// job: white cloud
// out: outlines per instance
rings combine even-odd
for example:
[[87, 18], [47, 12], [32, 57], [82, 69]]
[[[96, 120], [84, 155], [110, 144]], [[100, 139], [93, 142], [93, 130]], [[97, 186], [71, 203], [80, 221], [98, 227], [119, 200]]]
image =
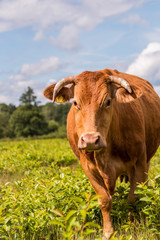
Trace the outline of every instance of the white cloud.
[[63, 62], [62, 64], [59, 58], [55, 57], [51, 57], [49, 58], [42, 59], [39, 63], [25, 64], [23, 64], [18, 74], [14, 75], [12, 75], [8, 78], [11, 80], [19, 81], [23, 81], [29, 77], [32, 76], [37, 76], [42, 74], [46, 74], [59, 69], [64, 66]]
[[[46, 83], [44, 83], [38, 80], [38, 81], [32, 78], [34, 77], [42, 74], [46, 74], [64, 67], [64, 64], [56, 57], [52, 57], [43, 59], [38, 63], [27, 64], [23, 64], [18, 74], [13, 75], [13, 74], [9, 76], [9, 80], [6, 82], [0, 82], [0, 88], [2, 93], [3, 93], [0, 99], [0, 103], [3, 99], [6, 103], [10, 103], [12, 98], [13, 99], [17, 99], [15, 104], [18, 104], [18, 100], [20, 96], [25, 90], [28, 86], [32, 87], [35, 91], [36, 96], [38, 96], [38, 100], [40, 100], [44, 103], [43, 91], [46, 87]], [[51, 85], [56, 80], [50, 79], [47, 85]], [[5, 95], [10, 97], [4, 97]]]
[[21, 67], [20, 74], [32, 76], [36, 76], [42, 74], [48, 73], [59, 69], [62, 65], [59, 59], [60, 58], [54, 57], [49, 57], [51, 58], [42, 59], [39, 63], [25, 64]]
[[127, 73], [133, 74], [141, 77], [150, 81], [153, 85], [157, 86], [160, 85], [160, 42], [153, 42], [149, 44], [148, 45], [131, 64], [128, 68]]
[[43, 91], [46, 87], [46, 83], [38, 81], [38, 82], [34, 79], [29, 79], [24, 81], [22, 80], [15, 81], [15, 79], [11, 79], [8, 81], [0, 81], [0, 90], [1, 88], [0, 103], [2, 103], [3, 102], [7, 104], [12, 103], [18, 105], [19, 103], [19, 99], [22, 94], [23, 93], [25, 92], [28, 86], [30, 86], [34, 91], [38, 101], [45, 102], [45, 99], [43, 95]]
[[45, 38], [44, 34], [42, 30], [41, 30], [37, 32], [34, 37], [34, 41], [38, 41], [46, 39]]
[[16, 75], [10, 75], [9, 78], [10, 80], [21, 81], [25, 80], [25, 76], [21, 75], [23, 74], [18, 74]]
[[0, 98], [0, 103], [5, 103], [9, 104], [7, 103], [12, 103], [12, 98], [14, 94], [14, 91], [12, 87], [12, 83], [11, 85], [10, 82], [4, 81], [0, 81], [0, 87], [1, 91]]
[[108, 17], [125, 12], [134, 7], [137, 7], [144, 2], [148, 1], [146, 0], [90, 0], [75, 1], [63, 0], [22, 0], [2, 0], [0, 3], [0, 32], [13, 30], [27, 26], [31, 26], [34, 30], [38, 29], [34, 38], [34, 40], [40, 40], [44, 39], [44, 32], [48, 30], [49, 27], [55, 28], [59, 31], [59, 35], [56, 39], [52, 37], [52, 43], [66, 49], [73, 49], [79, 47], [78, 39], [79, 35], [84, 31], [91, 30], [106, 19]]
[[15, 99], [17, 97], [16, 94], [17, 93], [18, 97], [17, 101], [21, 95], [27, 88], [29, 85], [32, 89], [33, 87], [34, 92], [37, 97], [37, 100], [43, 102], [44, 102], [43, 90], [45, 89], [44, 83], [38, 82], [35, 80], [31, 79], [26, 81], [21, 81], [17, 82], [14, 88]]
[[58, 45], [59, 47], [63, 49], [63, 48], [68, 50], [75, 49], [79, 47], [78, 37], [80, 33], [80, 31], [76, 26], [72, 25], [67, 25], [69, 26], [64, 26], [61, 31], [57, 39], [54, 39], [53, 36], [50, 40], [53, 45]]
[[[0, 87], [1, 91], [0, 102], [4, 102], [8, 104], [14, 102], [14, 104], [19, 104], [18, 100], [21, 95], [27, 88], [29, 86], [34, 89], [35, 93], [35, 94], [42, 103], [46, 102], [44, 97], [43, 96], [43, 90], [47, 87], [46, 85], [47, 79], [46, 81], [40, 80], [37, 76], [55, 71], [64, 67], [66, 65], [65, 64], [61, 62], [59, 58], [53, 56], [49, 58], [45, 58], [40, 61], [36, 63], [31, 63], [23, 64], [20, 69], [18, 73], [19, 74], [13, 74], [9, 76], [7, 81], [0, 81]], [[53, 79], [49, 79], [51, 80], [48, 80], [48, 86], [57, 81]]]
[[147, 33], [146, 36], [150, 42], [155, 41], [160, 41], [160, 28], [157, 28], [155, 29], [151, 32]]
[[160, 85], [153, 88], [155, 89], [155, 90], [160, 97]]
[[49, 79], [48, 83], [47, 81], [47, 86], [49, 86], [56, 83], [58, 81], [54, 79]]
[[146, 25], [147, 23], [147, 21], [143, 19], [142, 20], [138, 14], [130, 14], [128, 17], [121, 20], [122, 23], [137, 24]]
[[[8, 97], [9, 96], [1, 95], [0, 96], [0, 103], [11, 103], [11, 102]], [[9, 101], [8, 102], [8, 100], [9, 100]]]

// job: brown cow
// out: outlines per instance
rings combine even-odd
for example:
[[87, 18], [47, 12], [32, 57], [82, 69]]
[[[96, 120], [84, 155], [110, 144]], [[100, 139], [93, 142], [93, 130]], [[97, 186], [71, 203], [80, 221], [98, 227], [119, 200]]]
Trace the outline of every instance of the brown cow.
[[[55, 102], [64, 102], [73, 98], [73, 104], [68, 115], [67, 122], [67, 127], [68, 137], [71, 147], [78, 159], [80, 159], [83, 170], [91, 183], [97, 195], [102, 195], [99, 199], [101, 209], [103, 217], [103, 229], [105, 240], [109, 239], [113, 229], [110, 217], [110, 211], [112, 203], [112, 194], [114, 193], [115, 183], [118, 176], [124, 175], [128, 176], [130, 183], [130, 189], [129, 198], [132, 203], [135, 199], [134, 191], [137, 183], [146, 181], [146, 173], [148, 172], [150, 159], [155, 153], [160, 143], [160, 99], [149, 82], [138, 77], [113, 70], [106, 69], [101, 71], [90, 72], [86, 71], [75, 77], [68, 77], [63, 79], [56, 84], [53, 84], [44, 91], [44, 96]], [[68, 88], [64, 86], [71, 84]]]

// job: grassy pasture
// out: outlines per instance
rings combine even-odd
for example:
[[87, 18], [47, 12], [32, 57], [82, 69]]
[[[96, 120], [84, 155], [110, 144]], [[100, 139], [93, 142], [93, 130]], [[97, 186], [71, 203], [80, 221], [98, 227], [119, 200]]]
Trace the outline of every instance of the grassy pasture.
[[[72, 239], [76, 240], [85, 239], [87, 240], [96, 239], [102, 240], [102, 220], [96, 196], [88, 180], [85, 176], [78, 161], [77, 161], [70, 148], [67, 140], [63, 139], [36, 140], [15, 142], [0, 142], [0, 239], [44, 240]], [[152, 160], [149, 175], [149, 179], [146, 184], [139, 185], [137, 191], [140, 200], [136, 202], [134, 206], [130, 205], [127, 200], [129, 188], [128, 184], [117, 182], [116, 190], [113, 199], [113, 205], [111, 214], [115, 230], [115, 232], [111, 239], [116, 240], [122, 239], [127, 240], [147, 240], [151, 239], [156, 240], [160, 239], [160, 148]]]

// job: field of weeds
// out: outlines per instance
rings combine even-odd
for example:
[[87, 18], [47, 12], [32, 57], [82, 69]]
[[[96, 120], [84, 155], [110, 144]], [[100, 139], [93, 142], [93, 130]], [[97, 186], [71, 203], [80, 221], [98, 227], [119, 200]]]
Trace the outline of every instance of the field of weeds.
[[[93, 239], [96, 240], [102, 240], [102, 219], [97, 200], [93, 190], [88, 180], [85, 176], [78, 161], [77, 161], [70, 148], [67, 140], [63, 139], [36, 140], [15, 142], [0, 142], [0, 170], [1, 174], [0, 179], [0, 239], [44, 240], [56, 240], [60, 239], [73, 240], [80, 240], [84, 239], [89, 240]], [[111, 239], [113, 240], [120, 239], [129, 240], [134, 239], [139, 240], [160, 239], [160, 148], [152, 160], [147, 184], [139, 185], [136, 192], [140, 199], [132, 207], [127, 200], [129, 188], [129, 184], [121, 183], [118, 181], [115, 193], [113, 197], [113, 205], [111, 214], [115, 232]]]

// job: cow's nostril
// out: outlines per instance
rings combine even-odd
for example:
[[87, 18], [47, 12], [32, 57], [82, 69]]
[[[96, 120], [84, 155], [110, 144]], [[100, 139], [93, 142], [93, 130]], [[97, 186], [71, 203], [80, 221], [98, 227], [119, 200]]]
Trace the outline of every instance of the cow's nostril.
[[87, 147], [87, 143], [84, 137], [85, 136], [81, 136], [80, 141], [80, 145], [82, 148], [86, 148]]
[[78, 145], [78, 147], [79, 149], [92, 150], [92, 151], [101, 149], [105, 147], [105, 143], [104, 143], [102, 138], [100, 134], [96, 132], [95, 133], [89, 132], [84, 134], [79, 138]]
[[82, 143], [86, 141], [84, 139], [82, 135], [81, 140]]
[[97, 138], [95, 142], [95, 145], [99, 145], [100, 140], [100, 136], [97, 136]]

